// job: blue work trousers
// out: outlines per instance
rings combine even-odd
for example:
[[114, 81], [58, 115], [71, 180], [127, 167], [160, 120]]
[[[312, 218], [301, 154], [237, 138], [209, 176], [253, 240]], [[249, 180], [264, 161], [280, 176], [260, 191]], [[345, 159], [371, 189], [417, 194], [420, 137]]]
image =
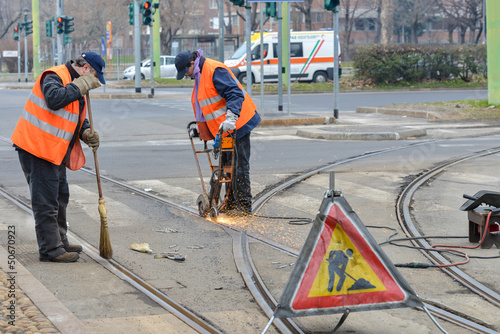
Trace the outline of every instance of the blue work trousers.
[[18, 149], [19, 160], [30, 189], [32, 209], [35, 221], [35, 228], [39, 251], [40, 259], [51, 259], [60, 255], [66, 252], [64, 247], [69, 245], [66, 234], [67, 232], [66, 209], [69, 201], [69, 188], [66, 176], [66, 168], [64, 164], [56, 165], [45, 160], [39, 158], [23, 150]]
[[232, 190], [228, 199], [228, 205], [229, 209], [233, 208], [237, 208], [249, 213], [252, 212], [252, 200], [250, 178], [250, 154], [251, 150], [250, 139], [250, 132], [235, 141], [235, 150], [236, 160], [234, 170], [234, 175], [233, 179]]

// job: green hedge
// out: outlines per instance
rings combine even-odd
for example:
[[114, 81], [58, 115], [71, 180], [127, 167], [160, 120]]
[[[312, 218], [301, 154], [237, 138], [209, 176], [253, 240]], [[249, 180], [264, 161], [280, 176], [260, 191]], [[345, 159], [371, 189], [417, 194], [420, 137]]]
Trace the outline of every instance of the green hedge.
[[482, 75], [486, 77], [487, 72], [486, 63], [486, 45], [409, 45], [404, 45], [391, 45], [387, 46], [377, 45], [357, 48], [354, 57], [354, 66], [357, 70], [355, 77], [375, 83], [419, 82], [430, 80], [442, 81], [451, 78], [460, 78], [468, 83], [474, 75]]

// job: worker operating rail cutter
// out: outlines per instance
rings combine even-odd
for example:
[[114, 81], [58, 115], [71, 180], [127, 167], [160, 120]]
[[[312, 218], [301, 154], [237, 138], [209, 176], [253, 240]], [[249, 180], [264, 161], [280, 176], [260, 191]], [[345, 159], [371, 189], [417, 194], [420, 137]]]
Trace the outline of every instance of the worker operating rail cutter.
[[[197, 199], [197, 204], [200, 216], [205, 217], [210, 216], [216, 218], [220, 212], [226, 208], [229, 194], [231, 192], [231, 188], [235, 158], [234, 150], [235, 138], [235, 131], [227, 137], [222, 137], [222, 131], [219, 131], [214, 141], [213, 148], [207, 148], [207, 141], [202, 139], [197, 128], [197, 122], [189, 122], [187, 127], [189, 136], [202, 184], [203, 192]], [[198, 157], [199, 154], [206, 154], [210, 168], [211, 174], [208, 193], [204, 180]], [[203, 150], [197, 150], [193, 138], [200, 138], [203, 142]], [[216, 159], [219, 163], [213, 163]]]

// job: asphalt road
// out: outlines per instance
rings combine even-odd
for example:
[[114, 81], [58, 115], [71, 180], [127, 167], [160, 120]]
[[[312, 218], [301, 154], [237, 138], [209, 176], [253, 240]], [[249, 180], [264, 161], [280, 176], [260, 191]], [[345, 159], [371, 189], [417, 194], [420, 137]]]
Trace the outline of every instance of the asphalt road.
[[[437, 90], [432, 90], [408, 91], [392, 91], [382, 92], [378, 91], [352, 92], [340, 92], [338, 103], [339, 111], [344, 112], [352, 112], [356, 110], [356, 107], [363, 106], [371, 107], [397, 103], [410, 103], [433, 102], [451, 101], [467, 99], [487, 99], [487, 89], [459, 90], [445, 90], [441, 89]], [[328, 112], [333, 110], [333, 93], [304, 93], [302, 94], [291, 94], [290, 103], [291, 112]], [[155, 94], [160, 95], [191, 94], [192, 88], [155, 88]], [[278, 107], [279, 95], [264, 95], [264, 110], [271, 110], [278, 111]], [[261, 109], [260, 89], [253, 89], [252, 96], [258, 108]], [[136, 89], [115, 89], [107, 88], [105, 92], [114, 93], [125, 92], [134, 93]], [[282, 107], [284, 113], [288, 112], [288, 96], [285, 90], [282, 98], [283, 102]], [[151, 88], [143, 87], [141, 92], [147, 94], [151, 92]]]
[[[183, 217], [168, 208], [105, 184], [105, 195], [108, 205], [116, 258], [200, 314], [205, 316], [229, 333], [240, 332], [239, 326], [248, 319], [257, 319], [257, 328], [262, 329], [265, 322], [260, 312], [241, 286], [239, 274], [233, 267], [231, 240], [215, 226], [197, 217]], [[142, 189], [150, 188], [176, 202], [191, 206], [202, 189], [185, 129], [193, 114], [188, 98], [173, 97], [166, 99], [129, 100], [92, 100], [94, 121], [102, 143], [98, 153], [101, 174], [124, 180]], [[459, 138], [439, 142], [429, 141], [424, 144], [349, 163], [336, 168], [336, 186], [342, 191], [364, 223], [372, 225], [395, 226], [394, 204], [401, 186], [407, 178], [450, 158], [499, 145], [495, 131], [491, 136]], [[127, 287], [115, 293], [117, 279], [102, 271], [89, 271], [91, 260], [84, 260], [67, 274], [64, 266], [54, 267], [59, 272], [55, 279], [46, 273], [48, 267], [34, 261], [29, 267], [45, 285], [74, 313], [91, 328], [102, 328], [102, 319], [116, 319], [127, 325], [126, 317], [145, 315], [155, 316], [163, 312]], [[284, 134], [282, 129], [274, 128], [263, 134], [252, 136], [251, 172], [253, 192], [257, 193], [265, 187], [303, 170], [356, 155], [427, 139], [414, 139], [410, 141], [337, 141], [315, 140]], [[429, 234], [448, 233], [467, 234], [467, 222], [463, 212], [458, 211], [462, 193], [498, 186], [492, 168], [479, 172], [471, 162], [462, 176], [462, 165], [444, 174], [434, 188], [431, 182], [423, 195], [424, 201], [415, 204], [423, 208], [421, 222]], [[418, 271], [405, 270], [404, 275], [414, 289], [424, 298], [457, 310], [490, 324], [495, 324], [497, 311], [436, 270]], [[436, 332], [436, 328], [422, 312], [406, 309], [352, 314], [343, 328], [343, 332], [371, 333]], [[96, 244], [98, 233], [96, 202], [95, 178], [84, 173], [67, 172], [72, 193], [70, 229]], [[280, 194], [266, 208], [267, 214], [282, 215], [291, 213], [314, 216], [328, 183], [327, 174], [322, 173]], [[189, 260], [184, 267], [172, 262], [157, 263], [127, 249], [131, 243], [149, 241], [155, 250], [164, 250], [175, 243], [184, 245], [201, 244], [206, 245], [205, 251], [190, 251]], [[28, 197], [28, 189], [13, 148], [3, 143], [0, 147], [0, 184], [22, 196]], [[0, 136], [9, 138], [25, 102], [28, 91], [0, 91], [0, 98], [3, 102], [0, 111]], [[388, 100], [405, 95], [413, 101], [423, 102], [432, 99], [451, 100], [467, 98], [463, 92], [356, 93], [359, 105], [374, 105], [376, 100]], [[252, 228], [283, 242], [289, 241], [299, 248], [310, 226], [295, 227], [283, 232], [283, 222], [268, 223], [256, 221]], [[325, 113], [319, 107], [327, 95], [312, 94], [299, 96], [297, 104], [312, 115]], [[424, 261], [415, 250], [402, 250], [387, 246], [383, 248], [395, 262]], [[311, 317], [299, 319], [316, 332], [331, 330], [333, 318], [321, 319]], [[278, 297], [290, 272], [271, 270], [271, 287]], [[9, 219], [8, 223], [26, 227], [26, 237], [34, 238], [31, 219]], [[489, 262], [474, 261], [474, 272], [494, 271], [496, 267]], [[183, 232], [176, 235], [166, 235], [154, 232], [157, 227], [175, 227]], [[266, 249], [259, 264], [269, 267], [274, 255]], [[87, 167], [94, 169], [91, 151], [86, 147]], [[355, 93], [346, 93], [341, 96], [356, 103]], [[380, 241], [386, 238], [385, 232], [374, 231], [374, 235]], [[493, 286], [496, 273], [483, 275]], [[466, 333], [461, 328], [448, 327], [450, 333]], [[96, 289], [94, 275], [101, 284]], [[477, 129], [476, 136], [483, 134], [484, 130]], [[90, 296], [84, 292], [97, 290]], [[496, 161], [492, 160], [488, 166], [495, 166]], [[275, 96], [265, 96], [272, 102]], [[498, 254], [495, 248], [487, 252]], [[223, 285], [223, 290], [214, 289]]]

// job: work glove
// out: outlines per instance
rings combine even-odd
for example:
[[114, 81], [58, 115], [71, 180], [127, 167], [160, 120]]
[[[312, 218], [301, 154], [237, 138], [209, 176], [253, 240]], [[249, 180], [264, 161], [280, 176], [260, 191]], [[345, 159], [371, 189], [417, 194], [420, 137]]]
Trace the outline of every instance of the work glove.
[[100, 142], [98, 133], [94, 131], [93, 134], [90, 128], [88, 128], [83, 131], [81, 138], [87, 145], [95, 150], [99, 147]]
[[80, 91], [82, 96], [86, 96], [87, 92], [93, 89], [100, 87], [101, 85], [97, 77], [96, 78], [93, 74], [87, 73], [86, 73], [75, 79], [72, 83], [76, 85]]
[[226, 118], [224, 122], [222, 122], [219, 128], [220, 129], [224, 132], [226, 132], [237, 129], [236, 128], [236, 122], [239, 116], [233, 113], [229, 110], [227, 110]]

